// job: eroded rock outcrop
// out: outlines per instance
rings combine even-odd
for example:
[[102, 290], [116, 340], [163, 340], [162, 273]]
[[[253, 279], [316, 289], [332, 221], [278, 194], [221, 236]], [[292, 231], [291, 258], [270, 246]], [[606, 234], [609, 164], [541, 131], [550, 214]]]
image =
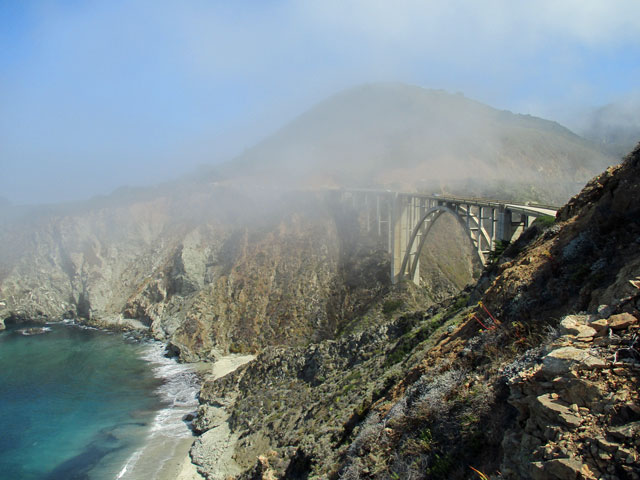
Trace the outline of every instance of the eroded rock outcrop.
[[297, 345], [333, 337], [342, 324], [389, 288], [387, 255], [375, 243], [363, 242], [356, 217], [321, 193], [280, 193], [246, 196], [222, 187], [206, 185], [194, 190], [147, 194], [131, 199], [108, 199], [97, 205], [60, 209], [34, 219], [30, 216], [0, 231], [4, 241], [21, 234], [20, 251], [0, 279], [0, 298], [7, 299], [2, 318], [50, 321], [73, 317], [107, 327], [128, 328], [143, 322], [156, 338], [171, 343], [172, 349], [185, 361], [213, 358], [225, 352], [256, 351], [268, 345]]
[[[561, 324], [566, 332], [547, 347], [549, 351], [543, 358], [541, 364], [521, 372], [510, 380], [511, 393], [508, 401], [519, 410], [518, 425], [508, 431], [503, 442], [505, 456], [501, 470], [504, 478], [547, 478], [563, 480], [590, 479], [640, 478], [638, 458], [640, 447], [640, 432], [637, 427], [640, 420], [640, 394], [637, 389], [640, 382], [640, 351], [634, 349], [640, 325], [636, 317], [627, 312], [602, 319], [595, 315], [572, 316], [564, 319]], [[586, 336], [579, 326], [590, 328], [590, 335]], [[588, 326], [595, 323], [599, 330]]]

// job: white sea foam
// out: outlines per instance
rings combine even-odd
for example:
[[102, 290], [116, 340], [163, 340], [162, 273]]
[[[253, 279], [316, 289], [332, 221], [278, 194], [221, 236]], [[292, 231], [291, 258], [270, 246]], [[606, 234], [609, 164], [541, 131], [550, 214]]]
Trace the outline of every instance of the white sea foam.
[[23, 329], [19, 329], [18, 332], [24, 336], [27, 336], [43, 334], [51, 331], [50, 327], [44, 326], [46, 327], [32, 327]]
[[[143, 447], [132, 455], [118, 474], [117, 479], [140, 478], [138, 469], [148, 470], [148, 466], [139, 466], [140, 460], [147, 451], [156, 450], [158, 445], [162, 444], [164, 451], [174, 452], [177, 443], [185, 438], [192, 436], [190, 425], [182, 419], [188, 414], [194, 413], [198, 405], [197, 396], [200, 387], [197, 376], [190, 366], [185, 364], [180, 364], [174, 359], [164, 357], [164, 345], [158, 342], [153, 342], [148, 344], [141, 358], [153, 365], [153, 371], [155, 376], [163, 381], [157, 392], [166, 406], [156, 414]], [[169, 458], [156, 460], [156, 467], [161, 464]]]

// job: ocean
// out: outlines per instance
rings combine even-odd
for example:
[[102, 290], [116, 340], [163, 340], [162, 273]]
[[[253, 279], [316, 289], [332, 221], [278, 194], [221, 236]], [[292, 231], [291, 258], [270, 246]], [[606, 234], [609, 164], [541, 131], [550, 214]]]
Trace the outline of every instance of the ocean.
[[[42, 333], [28, 325], [10, 326], [0, 334], [0, 479], [92, 480], [154, 478], [179, 441], [192, 434], [183, 417], [197, 408], [198, 381], [195, 373], [187, 366], [163, 356], [163, 345], [159, 342], [139, 341], [122, 334], [102, 331], [66, 322], [46, 325]], [[140, 471], [145, 455], [152, 444], [155, 452], [166, 452], [166, 458], [156, 458], [152, 463], [155, 472]]]

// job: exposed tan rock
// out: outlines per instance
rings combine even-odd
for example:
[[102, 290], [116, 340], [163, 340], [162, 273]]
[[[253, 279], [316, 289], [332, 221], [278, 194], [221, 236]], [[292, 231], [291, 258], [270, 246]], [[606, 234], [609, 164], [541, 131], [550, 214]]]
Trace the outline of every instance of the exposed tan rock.
[[580, 339], [586, 339], [594, 337], [597, 333], [597, 331], [593, 328], [589, 326], [584, 325], [580, 325], [579, 327], [578, 325], [578, 331], [577, 338]]
[[587, 466], [572, 458], [557, 458], [543, 463], [541, 470], [542, 476], [537, 478], [564, 480], [595, 479], [595, 476], [589, 471]]
[[589, 323], [589, 326], [595, 330], [600, 333], [601, 332], [606, 331], [607, 328], [609, 324], [608, 320], [604, 319], [599, 319]]
[[604, 367], [607, 363], [584, 350], [579, 349], [572, 346], [568, 346], [553, 350], [543, 358], [543, 372], [548, 376], [555, 376], [566, 373], [574, 367], [585, 368]]
[[585, 326], [586, 320], [586, 316], [580, 315], [568, 315], [561, 320], [559, 326], [561, 333], [565, 334], [576, 335], [580, 334], [581, 328]]
[[543, 394], [536, 398], [537, 402], [534, 404], [533, 413], [538, 414], [543, 418], [535, 417], [539, 424], [543, 429], [547, 422], [550, 421], [558, 423], [562, 423], [571, 428], [577, 428], [582, 422], [581, 418], [567, 406], [557, 399], [553, 398], [552, 394]]
[[608, 326], [613, 330], [622, 330], [627, 328], [638, 323], [638, 319], [634, 316], [628, 313], [620, 313], [622, 314], [612, 315], [608, 320]]

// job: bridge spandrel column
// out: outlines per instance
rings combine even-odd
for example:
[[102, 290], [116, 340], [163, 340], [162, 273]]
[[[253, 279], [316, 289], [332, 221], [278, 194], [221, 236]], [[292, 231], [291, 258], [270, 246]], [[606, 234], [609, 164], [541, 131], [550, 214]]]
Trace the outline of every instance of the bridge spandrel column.
[[392, 219], [392, 233], [391, 273], [392, 283], [397, 283], [403, 277], [402, 266], [403, 260], [408, 244], [410, 233], [409, 229], [411, 228], [410, 222], [411, 210], [407, 201], [407, 197], [400, 195], [395, 198]]
[[[523, 215], [513, 212], [511, 209], [502, 207], [500, 211], [498, 226], [498, 234], [497, 239], [504, 242], [510, 242], [514, 237], [517, 238], [523, 230]], [[517, 220], [513, 219], [517, 214]]]
[[489, 239], [490, 240], [489, 249], [490, 251], [494, 249], [496, 244], [497, 232], [498, 213], [496, 207], [491, 207], [491, 216], [490, 221], [491, 223], [490, 227], [491, 229]]
[[376, 217], [377, 231], [378, 237], [381, 237], [382, 233], [381, 217], [380, 206], [380, 196], [376, 194]]
[[497, 240], [504, 241], [510, 239], [510, 234], [511, 216], [510, 211], [505, 209], [504, 207], [500, 207], [498, 211], [497, 224]]

